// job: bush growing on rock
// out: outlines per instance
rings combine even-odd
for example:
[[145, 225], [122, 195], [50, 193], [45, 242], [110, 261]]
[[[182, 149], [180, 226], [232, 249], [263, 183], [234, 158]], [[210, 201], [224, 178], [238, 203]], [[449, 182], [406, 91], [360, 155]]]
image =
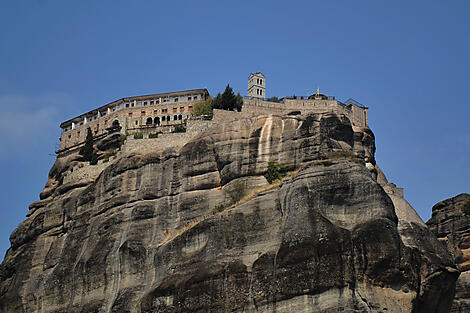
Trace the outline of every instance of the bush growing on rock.
[[467, 215], [470, 215], [470, 201], [468, 201], [463, 205], [462, 209], [463, 213]]
[[246, 186], [244, 182], [237, 182], [233, 184], [233, 185], [227, 192], [233, 203], [235, 203], [241, 200], [246, 194]]
[[281, 179], [286, 176], [286, 175], [288, 171], [288, 167], [282, 164], [279, 164], [273, 160], [269, 160], [268, 162], [268, 166], [266, 172], [264, 176], [271, 185], [274, 181]]

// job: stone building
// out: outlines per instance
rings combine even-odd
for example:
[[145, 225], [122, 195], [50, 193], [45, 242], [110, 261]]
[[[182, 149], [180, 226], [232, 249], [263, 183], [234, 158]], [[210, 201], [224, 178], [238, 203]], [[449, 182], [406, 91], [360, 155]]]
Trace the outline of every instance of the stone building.
[[206, 88], [191, 90], [147, 95], [124, 98], [117, 100], [66, 121], [61, 124], [62, 132], [60, 139], [60, 147], [58, 153], [79, 147], [84, 143], [86, 136], [88, 127], [90, 127], [95, 138], [103, 137], [110, 131], [118, 131], [122, 133], [131, 132], [135, 132], [144, 129], [153, 128], [157, 131], [166, 132], [171, 131], [171, 127], [176, 124], [181, 124], [190, 114], [193, 104], [210, 96]]
[[266, 79], [264, 75], [260, 72], [255, 72], [257, 73], [251, 73], [248, 78], [248, 97], [251, 98], [258, 98], [262, 99], [266, 98]]
[[[60, 126], [63, 130], [60, 140], [59, 154], [75, 150], [84, 143], [89, 126], [95, 138], [99, 139], [111, 132], [116, 132], [132, 134], [138, 132], [160, 132], [165, 133], [172, 132], [176, 124], [181, 124], [190, 116], [193, 104], [210, 96], [206, 88], [192, 90], [155, 94], [125, 98], [117, 100], [64, 122]], [[289, 115], [315, 113], [325, 113], [329, 112], [346, 115], [353, 126], [362, 127], [368, 127], [368, 108], [351, 99], [344, 102], [338, 101], [333, 97], [320, 94], [315, 94], [308, 96], [299, 96], [285, 97], [275, 102], [266, 100], [266, 78], [261, 72], [251, 73], [248, 79], [248, 95], [244, 100], [241, 112], [214, 110], [214, 121], [221, 122], [239, 118], [243, 118], [261, 115]]]

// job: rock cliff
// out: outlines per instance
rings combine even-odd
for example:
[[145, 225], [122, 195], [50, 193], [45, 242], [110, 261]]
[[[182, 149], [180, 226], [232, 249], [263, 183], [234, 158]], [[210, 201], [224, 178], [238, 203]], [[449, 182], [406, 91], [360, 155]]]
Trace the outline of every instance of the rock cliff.
[[[395, 188], [389, 184], [374, 161], [375, 146], [373, 133], [367, 128], [354, 128], [345, 116], [332, 114], [312, 114], [305, 116], [262, 116], [215, 123], [206, 131], [190, 139], [185, 145], [163, 148], [158, 145], [142, 145], [141, 151], [123, 149], [112, 162], [82, 168], [87, 175], [76, 175], [70, 172], [83, 165], [74, 154], [58, 157], [39, 202], [31, 204], [27, 219], [10, 235], [11, 246], [0, 268], [0, 312], [321, 312], [409, 312], [444, 313], [450, 308], [458, 275], [453, 258], [431, 233]], [[276, 161], [286, 172], [282, 180], [269, 184], [264, 176], [270, 159]]]
[[460, 194], [460, 195], [440, 202], [433, 206], [431, 219], [427, 223], [429, 228], [449, 249], [455, 257], [458, 267], [462, 272], [457, 282], [456, 293], [451, 312], [454, 313], [461, 313], [470, 312], [470, 194]]

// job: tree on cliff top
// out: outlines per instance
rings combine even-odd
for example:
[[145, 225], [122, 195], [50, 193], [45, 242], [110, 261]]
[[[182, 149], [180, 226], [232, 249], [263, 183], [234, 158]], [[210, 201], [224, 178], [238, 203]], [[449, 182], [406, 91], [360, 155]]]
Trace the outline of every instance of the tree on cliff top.
[[201, 100], [193, 105], [192, 112], [191, 110], [191, 115], [195, 117], [200, 116], [206, 116], [212, 118], [213, 114], [212, 101], [212, 99], [204, 99], [206, 100]]
[[98, 158], [98, 156], [93, 146], [93, 141], [94, 143], [92, 131], [90, 127], [88, 127], [87, 132], [87, 134], [84, 146], [80, 149], [79, 153], [82, 157], [83, 155], [84, 160], [90, 162], [91, 166], [97, 164]]
[[223, 94], [218, 93], [216, 97], [212, 100], [212, 108], [216, 109], [231, 110], [241, 111], [241, 110], [243, 103], [243, 97], [239, 94], [235, 95], [232, 88], [231, 88], [228, 83]]

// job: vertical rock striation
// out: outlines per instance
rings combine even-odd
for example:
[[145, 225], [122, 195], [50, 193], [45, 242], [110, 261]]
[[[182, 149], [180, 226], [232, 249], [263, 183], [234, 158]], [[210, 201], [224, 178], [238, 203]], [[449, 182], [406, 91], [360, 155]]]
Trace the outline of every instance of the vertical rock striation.
[[[465, 193], [440, 202], [433, 206], [431, 219], [427, 223], [429, 228], [448, 248], [454, 256], [458, 267], [462, 273], [457, 282], [455, 298], [451, 310], [452, 313], [459, 313], [470, 312], [470, 194]], [[464, 208], [467, 204], [467, 209]]]
[[[0, 268], [0, 312], [195, 312], [384, 312], [445, 313], [450, 307], [458, 274], [451, 256], [407, 205], [391, 196], [393, 190], [388, 190], [374, 159], [375, 146], [373, 133], [367, 128], [353, 127], [345, 115], [311, 114], [304, 116], [260, 116], [216, 124], [181, 147], [164, 149], [142, 145], [142, 151], [122, 152], [102, 170], [89, 172], [80, 179], [65, 179], [81, 163], [74, 155], [59, 157], [52, 168], [40, 201], [32, 204], [27, 219], [10, 235], [11, 246]], [[270, 159], [290, 170], [285, 178], [271, 185], [263, 176]]]

